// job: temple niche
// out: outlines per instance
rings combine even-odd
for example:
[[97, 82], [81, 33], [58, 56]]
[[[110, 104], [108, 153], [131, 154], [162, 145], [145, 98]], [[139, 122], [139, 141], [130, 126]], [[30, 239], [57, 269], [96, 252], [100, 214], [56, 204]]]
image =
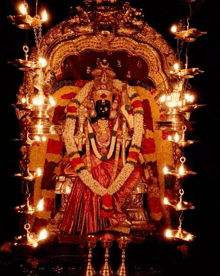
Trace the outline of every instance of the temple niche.
[[[35, 232], [44, 227], [53, 235], [83, 235], [108, 231], [113, 231], [121, 233], [142, 232], [155, 233], [170, 225], [170, 210], [163, 203], [164, 197], [175, 198], [178, 185], [164, 178], [162, 170], [165, 163], [173, 167], [179, 153], [166, 138], [170, 131], [156, 127], [163, 115], [157, 102], [159, 97], [170, 89], [169, 75], [170, 69], [175, 61], [175, 54], [164, 38], [144, 21], [141, 11], [131, 7], [127, 1], [84, 1], [83, 7], [76, 7], [70, 17], [47, 32], [30, 56], [30, 62], [36, 61], [39, 56], [47, 60], [47, 66], [25, 71], [24, 82], [18, 94], [17, 113], [21, 129], [21, 140], [28, 139], [28, 163], [24, 156], [20, 163], [29, 165], [23, 169], [24, 181], [31, 182], [33, 187], [28, 197], [33, 206], [44, 198], [44, 211], [34, 213], [30, 228]], [[43, 97], [46, 104], [43, 110], [35, 100], [34, 110], [24, 117], [19, 105], [25, 95], [30, 103], [37, 97]], [[28, 179], [28, 175], [40, 167], [42, 173], [33, 179]], [[49, 105], [52, 98], [53, 105]]]

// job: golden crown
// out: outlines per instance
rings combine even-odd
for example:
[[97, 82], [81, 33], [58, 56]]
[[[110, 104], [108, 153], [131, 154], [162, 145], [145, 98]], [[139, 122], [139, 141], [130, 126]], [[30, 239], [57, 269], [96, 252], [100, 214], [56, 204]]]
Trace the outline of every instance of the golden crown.
[[115, 77], [116, 76], [113, 70], [109, 65], [109, 64], [105, 58], [102, 62], [98, 61], [98, 64], [96, 68], [92, 71], [92, 75], [94, 79], [94, 86], [95, 90], [106, 90], [111, 91], [113, 87], [113, 80]]

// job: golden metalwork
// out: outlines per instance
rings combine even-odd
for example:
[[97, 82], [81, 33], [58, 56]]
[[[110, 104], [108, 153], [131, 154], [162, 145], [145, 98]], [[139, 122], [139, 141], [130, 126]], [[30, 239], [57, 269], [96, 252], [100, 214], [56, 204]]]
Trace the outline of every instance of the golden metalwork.
[[112, 243], [114, 239], [113, 235], [106, 233], [108, 234], [106, 234], [100, 238], [101, 243], [104, 249], [105, 249], [104, 262], [104, 263], [99, 273], [102, 276], [112, 276], [114, 274], [109, 263], [109, 249], [111, 248], [112, 244]]
[[126, 250], [128, 243], [132, 242], [131, 241], [131, 238], [127, 236], [120, 236], [117, 240], [119, 247], [122, 251], [121, 256], [121, 264], [118, 269], [117, 271], [117, 275], [120, 276], [125, 276], [127, 275], [127, 271], [125, 262], [126, 254]]
[[89, 251], [88, 254], [88, 260], [86, 270], [85, 276], [92, 276], [96, 275], [96, 272], [92, 265], [92, 251], [95, 247], [98, 240], [98, 238], [97, 237], [93, 235], [89, 235], [87, 238], [87, 243]]

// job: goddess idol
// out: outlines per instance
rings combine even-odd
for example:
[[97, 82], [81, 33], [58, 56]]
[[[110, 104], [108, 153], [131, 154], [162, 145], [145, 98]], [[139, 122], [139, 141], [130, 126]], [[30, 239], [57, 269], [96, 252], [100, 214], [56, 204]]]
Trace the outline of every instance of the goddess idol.
[[[132, 219], [125, 207], [131, 196], [149, 176], [146, 170], [142, 169], [143, 158], [141, 154], [141, 147], [144, 131], [142, 101], [137, 92], [130, 86], [116, 79], [114, 72], [106, 60], [102, 60], [92, 72], [93, 80], [85, 84], [67, 107], [66, 119], [63, 132], [63, 139], [68, 157], [69, 161], [65, 169], [65, 174], [73, 176], [74, 180], [60, 227], [61, 231], [67, 234], [83, 234], [94, 233], [111, 229], [119, 229], [130, 228], [132, 225]], [[147, 221], [147, 215], [144, 210], [138, 215], [140, 221]]]

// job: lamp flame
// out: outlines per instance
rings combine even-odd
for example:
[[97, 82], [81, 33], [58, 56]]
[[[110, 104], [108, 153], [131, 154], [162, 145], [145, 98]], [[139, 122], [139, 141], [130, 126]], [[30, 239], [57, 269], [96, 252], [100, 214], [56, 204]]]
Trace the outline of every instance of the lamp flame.
[[180, 138], [178, 134], [179, 133], [176, 133], [174, 138], [175, 142], [178, 142]]
[[165, 232], [165, 236], [168, 238], [172, 238], [172, 231], [169, 229], [168, 228]]
[[162, 95], [160, 99], [161, 104], [163, 101], [164, 103], [166, 99], [166, 95]]
[[42, 174], [42, 169], [41, 168], [37, 168], [36, 173], [39, 178]]
[[170, 30], [171, 30], [172, 33], [176, 33], [177, 31], [177, 25], [172, 25]]
[[184, 175], [185, 173], [185, 169], [182, 163], [179, 168], [179, 175]]
[[20, 11], [22, 15], [27, 15], [27, 7], [28, 7], [27, 3], [24, 3], [20, 5], [19, 8]]
[[38, 60], [39, 62], [39, 63], [42, 68], [46, 66], [47, 64], [47, 60], [45, 58], [41, 57], [40, 56]]
[[44, 209], [44, 198], [42, 198], [39, 202], [37, 206], [37, 210], [39, 211], [43, 211]]
[[44, 103], [44, 95], [37, 95], [33, 100], [33, 104], [37, 106], [42, 106]]
[[50, 101], [51, 106], [55, 106], [56, 104], [55, 99], [54, 101], [53, 97], [50, 96], [49, 99], [49, 103]]
[[46, 10], [44, 10], [41, 17], [43, 22], [46, 22], [48, 20], [48, 16]]
[[46, 239], [48, 235], [48, 233], [46, 229], [43, 229], [39, 234], [38, 241]]
[[174, 63], [173, 67], [175, 71], [178, 71], [180, 68], [179, 63], [175, 62], [177, 63]]
[[164, 174], [167, 174], [168, 173], [168, 169], [167, 166], [164, 166], [163, 170]]
[[169, 202], [167, 198], [165, 197], [163, 201], [165, 205], [169, 205]]

